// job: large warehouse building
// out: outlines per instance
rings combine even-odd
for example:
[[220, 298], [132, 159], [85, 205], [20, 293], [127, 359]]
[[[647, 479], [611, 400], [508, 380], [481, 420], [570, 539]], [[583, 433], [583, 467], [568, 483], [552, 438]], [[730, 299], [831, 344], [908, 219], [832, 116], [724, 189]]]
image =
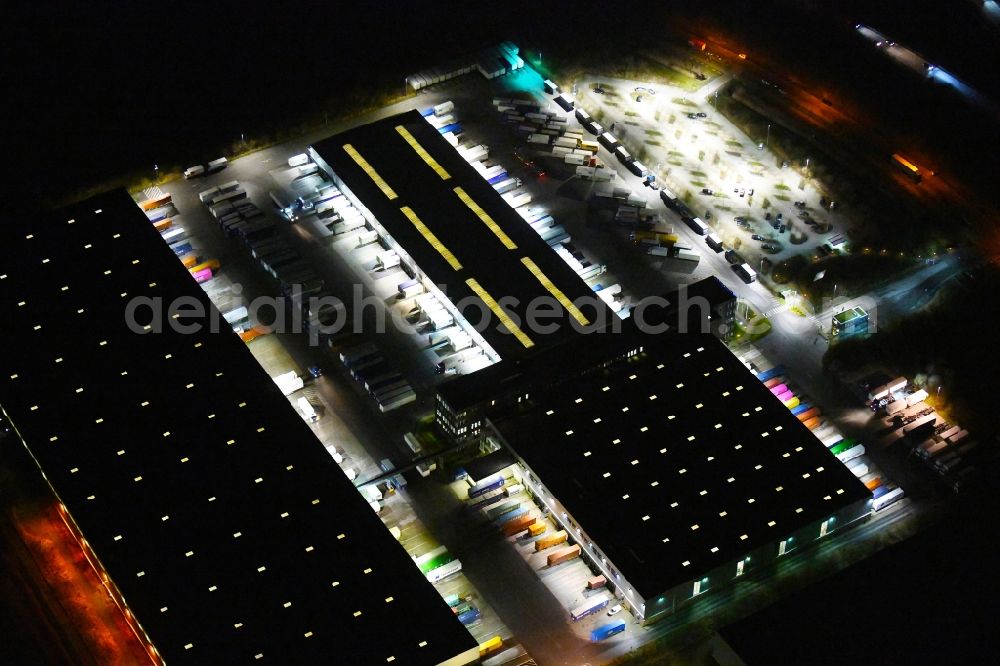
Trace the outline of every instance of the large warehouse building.
[[487, 426], [522, 464], [521, 479], [583, 549], [594, 568], [601, 572], [642, 621], [656, 618], [709, 589], [723, 585], [772, 560], [869, 516], [871, 492], [715, 337], [707, 334], [666, 334], [636, 345], [637, 353], [534, 394], [515, 409], [493, 415]]
[[[435, 293], [493, 360], [533, 357], [584, 330], [602, 328], [616, 318], [600, 299], [467, 161], [415, 110], [358, 127], [319, 142], [309, 149], [311, 156], [361, 212], [387, 248], [401, 256], [403, 269]], [[551, 306], [545, 321], [552, 330], [544, 332], [528, 330], [529, 308], [543, 302]]]
[[[215, 334], [192, 310], [221, 316], [128, 195], [119, 190], [58, 211], [7, 221], [0, 230], [0, 306], [6, 314], [0, 372], [0, 406], [61, 503], [62, 514], [156, 664], [215, 664], [240, 662], [462, 664], [478, 660], [478, 646], [228, 325]], [[123, 313], [143, 299], [135, 315], [148, 329], [131, 330]], [[182, 332], [181, 324], [201, 324], [201, 330]], [[162, 317], [152, 318], [151, 309], [163, 307]]]
[[[310, 155], [363, 214], [370, 227], [378, 231], [384, 250], [398, 253], [405, 271], [441, 298], [494, 363], [478, 371], [447, 380], [437, 387], [436, 424], [453, 441], [493, 439], [519, 462], [519, 477], [582, 548], [594, 569], [603, 573], [641, 621], [667, 614], [688, 599], [868, 516], [870, 493], [722, 343], [732, 330], [736, 298], [714, 277], [665, 296], [668, 302], [644, 313], [645, 324], [666, 324], [674, 332], [652, 336], [631, 319], [621, 321], [460, 154], [415, 111], [359, 127], [311, 146]], [[524, 325], [532, 302], [547, 297], [555, 306], [545, 333]], [[690, 299], [701, 300], [693, 309], [684, 306]]]

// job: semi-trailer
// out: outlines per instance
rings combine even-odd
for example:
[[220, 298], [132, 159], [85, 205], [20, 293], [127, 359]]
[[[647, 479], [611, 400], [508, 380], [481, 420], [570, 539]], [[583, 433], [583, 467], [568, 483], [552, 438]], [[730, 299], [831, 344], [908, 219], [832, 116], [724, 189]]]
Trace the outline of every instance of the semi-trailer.
[[457, 619], [464, 625], [469, 625], [481, 619], [482, 615], [481, 611], [477, 607], [472, 607], [467, 610], [457, 615]]
[[212, 172], [219, 171], [225, 168], [228, 164], [228, 160], [224, 157], [220, 157], [207, 163], [206, 167], [208, 172]]
[[519, 506], [511, 510], [500, 515], [496, 518], [495, 522], [501, 525], [509, 521], [520, 517], [528, 513], [528, 506]]
[[620, 145], [616, 137], [609, 132], [605, 132], [598, 136], [598, 142], [608, 150], [612, 152]]
[[379, 354], [378, 349], [374, 343], [367, 343], [362, 345], [345, 350], [339, 354], [339, 358], [345, 365], [349, 367], [361, 361]]
[[759, 372], [756, 377], [761, 381], [766, 381], [785, 372], [783, 366], [775, 366], [769, 369]]
[[481, 496], [469, 504], [467, 506], [470, 511], [485, 510], [496, 505], [500, 502], [504, 501], [508, 498], [500, 489]]
[[792, 411], [797, 417], [800, 422], [805, 422], [812, 418], [820, 416], [821, 412], [817, 407], [810, 407], [797, 413], [794, 411], [797, 410], [804, 405], [801, 404]]
[[147, 199], [139, 203], [140, 208], [145, 212], [148, 212], [157, 208], [159, 208], [171, 203], [171, 195], [168, 193], [163, 193], [161, 194]]
[[583, 604], [570, 610], [571, 620], [577, 621], [585, 617], [598, 612], [607, 606], [610, 602], [610, 598], [606, 591], [588, 598]]
[[647, 167], [640, 162], [634, 159], [627, 163], [627, 167], [636, 177], [645, 178], [649, 176], [649, 171]]
[[709, 230], [708, 226], [698, 217], [684, 217], [683, 220], [696, 234], [704, 236], [708, 234]]
[[170, 249], [173, 251], [176, 256], [182, 256], [193, 251], [193, 248], [191, 243], [187, 241], [184, 241], [170, 245]]
[[449, 562], [432, 570], [425, 574], [426, 579], [432, 583], [438, 582], [462, 570], [461, 560], [454, 559]]
[[534, 537], [538, 536], [546, 531], [547, 527], [544, 523], [537, 522], [529, 526], [528, 531], [530, 537]]
[[624, 621], [617, 621], [605, 624], [591, 631], [590, 636], [590, 640], [593, 642], [599, 642], [619, 633], [624, 632], [626, 626]]
[[536, 522], [537, 516], [530, 514], [524, 514], [504, 523], [501, 528], [505, 537], [510, 537], [525, 531]]
[[804, 426], [811, 430], [813, 430], [818, 427], [822, 424], [822, 419], [817, 416], [804, 421], [803, 424]]
[[518, 186], [518, 181], [513, 178], [508, 178], [492, 186], [501, 195], [517, 188]]
[[474, 485], [468, 490], [468, 498], [475, 498], [488, 492], [502, 488], [507, 481], [501, 476], [499, 477], [485, 479]]
[[615, 147], [613, 152], [618, 161], [623, 164], [626, 165], [634, 159], [630, 153], [623, 146], [619, 145]]
[[572, 111], [575, 106], [575, 100], [569, 95], [565, 93], [560, 93], [553, 99], [560, 107], [566, 111]]
[[567, 533], [563, 530], [561, 530], [541, 538], [535, 542], [535, 552], [540, 551], [553, 546], [563, 543], [567, 540]]
[[547, 565], [551, 567], [570, 560], [579, 557], [581, 550], [580, 545], [574, 545], [558, 549], [548, 554], [547, 559]]
[[713, 233], [706, 234], [705, 240], [706, 244], [714, 251], [717, 253], [721, 252], [725, 249], [722, 241], [717, 235]]
[[864, 454], [865, 452], [865, 448], [863, 444], [858, 444], [838, 454], [837, 457], [841, 462], [846, 463]]
[[187, 234], [184, 228], [178, 225], [179, 226], [173, 226], [169, 229], [161, 234], [161, 236], [168, 245], [182, 241], [187, 240]]
[[856, 441], [852, 438], [840, 438], [838, 441], [828, 445], [830, 452], [836, 455], [851, 448], [856, 445]]
[[742, 280], [748, 284], [753, 283], [756, 279], [756, 271], [744, 262], [737, 267], [736, 271]]
[[194, 165], [196, 166], [188, 167], [184, 172], [184, 179], [190, 179], [199, 176], [204, 175], [206, 171], [204, 165]]
[[878, 511], [887, 507], [899, 500], [904, 496], [904, 490], [898, 487], [890, 491], [873, 500], [872, 507], [874, 511]]

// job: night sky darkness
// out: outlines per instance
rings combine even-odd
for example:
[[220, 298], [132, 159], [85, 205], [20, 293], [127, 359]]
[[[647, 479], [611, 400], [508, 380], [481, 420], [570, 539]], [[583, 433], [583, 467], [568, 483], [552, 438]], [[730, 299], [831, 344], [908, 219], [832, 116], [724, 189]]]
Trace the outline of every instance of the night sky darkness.
[[[684, 3], [554, 1], [530, 3], [380, 2], [163, 2], [154, 4], [122, 1], [84, 2], [37, 0], [6, 11], [0, 80], [8, 120], [3, 124], [5, 157], [19, 199], [50, 195], [132, 171], [151, 172], [152, 164], [183, 166], [213, 157], [243, 132], [252, 137], [267, 134], [324, 108], [336, 111], [338, 100], [357, 92], [402, 82], [406, 74], [504, 39], [566, 52], [585, 50], [597, 39], [621, 49], [658, 42], [670, 10], [691, 6]], [[994, 68], [982, 66], [1000, 61], [997, 30], [983, 22], [959, 0], [915, 4], [896, 0], [876, 4], [854, 0], [838, 4], [840, 13], [822, 21], [791, 0], [750, 3], [728, 0], [693, 5], [756, 42], [751, 48], [779, 49], [811, 66], [839, 62], [835, 40], [824, 34], [863, 19], [887, 32], [914, 39], [914, 47], [947, 60], [994, 95], [1000, 87]], [[884, 82], [862, 77], [856, 82], [860, 89], [877, 89]], [[887, 99], [901, 93], [890, 87]]]

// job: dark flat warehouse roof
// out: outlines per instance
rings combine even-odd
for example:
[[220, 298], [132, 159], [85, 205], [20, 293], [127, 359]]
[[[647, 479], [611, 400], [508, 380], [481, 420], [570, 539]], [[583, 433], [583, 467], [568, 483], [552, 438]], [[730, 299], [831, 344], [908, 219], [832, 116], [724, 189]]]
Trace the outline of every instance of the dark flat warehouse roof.
[[668, 334], [648, 339], [644, 353], [531, 396], [534, 408], [494, 422], [504, 438], [645, 599], [688, 581], [870, 495], [866, 488], [767, 390], [719, 340], [709, 334]]
[[347, 663], [439, 663], [477, 646], [473, 640], [236, 335], [223, 325], [222, 332], [136, 334], [126, 326], [124, 311], [131, 297], [162, 298], [166, 305], [182, 296], [218, 316], [205, 295], [124, 191], [115, 191], [60, 210], [7, 221], [0, 227], [0, 307], [5, 313], [0, 360], [0, 403], [134, 614], [168, 664], [249, 663], [259, 655], [264, 663], [322, 663], [334, 658]]
[[611, 359], [645, 343], [648, 337], [641, 332], [637, 319], [641, 317], [645, 325], [656, 327], [666, 324], [671, 330], [678, 330], [682, 322], [686, 327], [685, 332], [702, 332], [705, 313], [698, 299], [705, 299], [712, 309], [728, 301], [735, 301], [735, 296], [714, 275], [665, 294], [662, 298], [666, 306], [653, 301], [634, 310], [634, 315], [602, 330], [572, 337], [542, 356], [526, 360], [504, 360], [473, 373], [449, 378], [437, 387], [438, 393], [454, 411], [460, 412], [515, 389], [528, 390], [557, 383], [604, 364]]
[[[609, 321], [614, 314], [468, 162], [415, 110], [346, 131], [315, 144], [313, 148], [435, 284], [444, 285], [449, 298], [457, 303], [467, 298], [482, 304], [481, 294], [466, 282], [472, 278], [494, 301], [517, 299], [508, 307], [523, 323], [529, 303], [542, 297], [555, 306], [557, 314], [543, 322], [558, 324], [556, 331], [542, 334], [523, 328], [523, 339], [507, 333], [495, 316], [482, 336], [504, 358], [526, 358], [575, 334], [572, 313], [554, 301], [552, 293], [523, 261], [526, 257], [571, 302], [585, 297], [594, 304], [579, 309], [587, 321]], [[459, 187], [494, 223], [484, 221], [454, 190]], [[482, 309], [474, 305], [463, 310], [474, 327], [482, 318]], [[434, 237], [424, 234], [406, 211], [411, 211]]]

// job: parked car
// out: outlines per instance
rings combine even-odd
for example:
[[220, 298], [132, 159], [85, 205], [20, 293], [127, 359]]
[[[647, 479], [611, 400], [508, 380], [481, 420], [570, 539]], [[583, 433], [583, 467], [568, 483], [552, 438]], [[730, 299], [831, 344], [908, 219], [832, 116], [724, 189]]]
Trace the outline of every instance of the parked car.
[[763, 238], [763, 237], [758, 234], [752, 234], [751, 236], [752, 240], [759, 241], [765, 240]]
[[753, 196], [754, 192], [754, 190], [753, 188], [749, 188], [747, 193], [749, 197], [750, 196]]
[[806, 203], [803, 201], [795, 201], [793, 205], [797, 208], [803, 209], [806, 207]]
[[785, 233], [786, 229], [785, 225], [783, 224], [781, 224], [778, 229], [779, 233]]
[[704, 112], [697, 112], [696, 115], [697, 117], [702, 118], [707, 118], [707, 114]]
[[775, 219], [780, 222], [783, 220], [783, 214], [778, 212]]
[[713, 195], [714, 191], [708, 188], [703, 188], [701, 191], [702, 194], [709, 195]]
[[605, 94], [605, 90], [599, 86], [595, 86], [592, 90], [594, 93], [599, 94]]
[[772, 218], [772, 216], [770, 212], [766, 212], [768, 213], [765, 213], [765, 218], [763, 218], [767, 221], [770, 221]]
[[607, 613], [608, 616], [613, 616], [619, 614], [623, 610], [623, 606], [620, 604], [616, 604], [610, 608]]
[[693, 113], [688, 113], [687, 116], [690, 119], [698, 119], [698, 118], [697, 114], [692, 112]]

